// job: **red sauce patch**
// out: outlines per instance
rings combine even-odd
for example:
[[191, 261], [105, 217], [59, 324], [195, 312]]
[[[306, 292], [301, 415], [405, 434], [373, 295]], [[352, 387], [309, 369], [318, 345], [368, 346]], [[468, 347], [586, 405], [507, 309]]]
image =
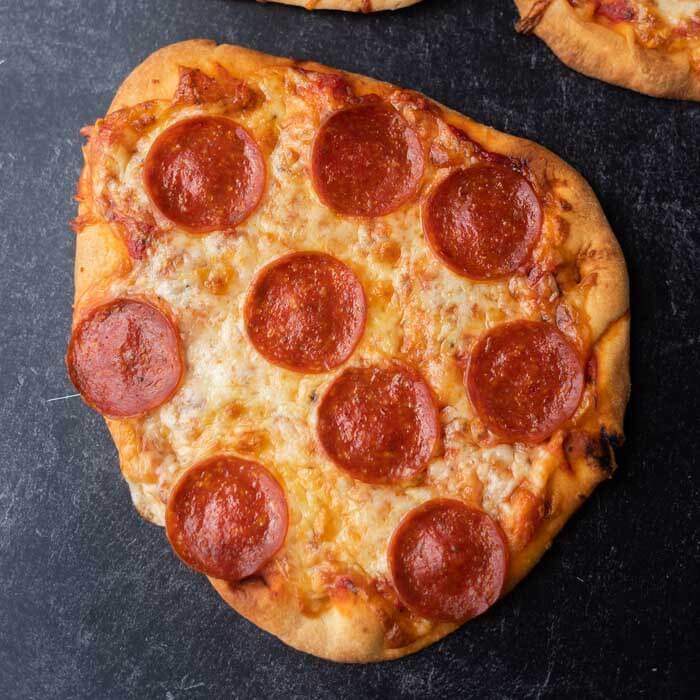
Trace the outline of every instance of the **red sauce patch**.
[[446, 622], [462, 623], [486, 611], [501, 596], [508, 566], [508, 552], [505, 538], [499, 526], [484, 512], [453, 499], [435, 499], [416, 507], [405, 516], [394, 533], [390, 542], [388, 560], [393, 583], [402, 602], [411, 610], [429, 619]]
[[284, 543], [288, 526], [288, 513], [286, 497], [282, 488], [273, 476], [260, 464], [228, 456], [217, 456], [191, 467], [180, 478], [172, 490], [167, 504], [166, 521], [167, 536], [176, 554], [187, 565], [211, 577], [234, 582], [257, 573], [278, 551]]
[[700, 17], [687, 18], [680, 26], [672, 28], [672, 35], [676, 37], [683, 38], [697, 37], [700, 36]]
[[245, 313], [246, 328], [252, 343], [261, 354], [272, 363], [300, 372], [324, 372], [338, 366], [347, 360], [361, 338], [366, 318], [366, 301], [361, 282], [348, 267], [332, 256], [315, 252], [292, 253], [272, 262], [260, 272], [253, 283], [246, 302]]
[[185, 67], [181, 66], [179, 70], [180, 74], [178, 86], [173, 97], [173, 102], [183, 104], [198, 104], [224, 101], [229, 108], [236, 108], [240, 109], [248, 105], [253, 99], [253, 92], [244, 82], [233, 77], [220, 64], [215, 64], [215, 78], [210, 77], [199, 69]]
[[[305, 75], [309, 84], [299, 86], [300, 93], [307, 97], [315, 98], [316, 105], [324, 109], [329, 108], [334, 105], [332, 109], [334, 111], [354, 100], [352, 88], [344, 75], [331, 72], [320, 72], [299, 68], [299, 72]], [[329, 98], [324, 101], [324, 97]]]
[[423, 226], [426, 237], [435, 254], [456, 273], [475, 279], [491, 279], [513, 273], [524, 263], [540, 233], [542, 216], [540, 204], [532, 187], [524, 177], [507, 166], [493, 163], [477, 165], [466, 169], [455, 170], [432, 191], [423, 208]]
[[630, 21], [636, 19], [636, 11], [633, 5], [627, 0], [598, 0], [596, 10], [596, 14], [603, 16], [613, 22]]
[[516, 321], [497, 326], [482, 335], [472, 351], [465, 379], [470, 400], [485, 425], [496, 435], [509, 440], [519, 440], [534, 443], [544, 440], [573, 415], [580, 401], [584, 384], [584, 374], [582, 362], [573, 346], [559, 330], [544, 322]]
[[383, 216], [395, 210], [415, 195], [423, 173], [424, 161], [421, 144], [415, 132], [397, 111], [377, 100], [335, 112], [320, 127], [313, 144], [311, 173], [314, 189], [324, 204], [343, 215], [370, 217]]
[[117, 207], [109, 207], [105, 213], [107, 220], [116, 224], [120, 227], [123, 239], [130, 257], [135, 260], [145, 259], [151, 245], [158, 235], [158, 228], [150, 213], [146, 213], [142, 218], [121, 212]]
[[117, 299], [97, 308], [75, 327], [69, 345], [66, 361], [70, 378], [87, 403], [104, 415], [117, 418], [140, 415], [163, 404], [173, 396], [180, 382], [183, 366], [178, 335], [173, 323], [159, 310], [151, 304], [135, 300]]
[[244, 128], [232, 120], [221, 117], [197, 117], [178, 122], [161, 133], [151, 147], [144, 165], [144, 186], [155, 207], [168, 219], [177, 225], [194, 233], [203, 233], [219, 230], [230, 230], [247, 218], [258, 205], [265, 187], [265, 165], [261, 151], [252, 137]]
[[387, 367], [348, 368], [337, 377], [323, 396], [318, 411], [318, 433], [321, 444], [330, 459], [357, 479], [371, 483], [395, 483], [413, 478], [425, 468], [433, 452], [438, 434], [438, 416], [431, 390], [417, 372], [403, 365], [395, 363]]

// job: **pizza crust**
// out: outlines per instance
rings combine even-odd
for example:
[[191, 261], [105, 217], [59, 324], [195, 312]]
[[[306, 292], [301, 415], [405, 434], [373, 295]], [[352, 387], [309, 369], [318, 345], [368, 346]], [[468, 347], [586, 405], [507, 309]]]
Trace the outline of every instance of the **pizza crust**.
[[[507, 586], [508, 591], [537, 563], [561, 527], [599, 482], [609, 477], [615, 467], [610, 444], [621, 439], [624, 410], [629, 392], [629, 306], [627, 274], [620, 248], [591, 189], [577, 172], [549, 151], [533, 143], [500, 133], [440, 106], [443, 118], [491, 151], [525, 159], [536, 177], [561, 183], [560, 196], [576, 205], [566, 214], [570, 230], [567, 241], [583, 278], [590, 278], [592, 291], [586, 307], [592, 334], [591, 342], [598, 367], [598, 392], [604, 424], [603, 454], [577, 454], [570, 461], [570, 470], [557, 469], [548, 482], [544, 516], [533, 539], [511, 558]], [[392, 648], [386, 645], [385, 633], [375, 607], [356, 592], [333, 598], [327, 608], [313, 615], [305, 614], [279, 572], [233, 584], [212, 580], [213, 585], [227, 603], [251, 621], [297, 649], [336, 661], [364, 662], [394, 659], [421, 649], [454, 630], [457, 625], [440, 623], [408, 645]], [[295, 66], [327, 73], [331, 70], [317, 64], [296, 62], [206, 40], [192, 40], [166, 47], [149, 56], [121, 85], [108, 111], [155, 99], [170, 99], [177, 87], [180, 65], [200, 69], [216, 61], [239, 79], [267, 66]], [[124, 244], [104, 221], [94, 219], [86, 165], [77, 194], [80, 201], [76, 245], [74, 321], [98, 299], [111, 279], [129, 269], [131, 263]], [[106, 420], [119, 452], [121, 469], [129, 484], [135, 507], [147, 519], [162, 526], [164, 518], [164, 494], [142, 477], [143, 459], [138, 435], [131, 420]], [[381, 94], [387, 85], [359, 76], [351, 79]]]
[[431, 632], [407, 646], [393, 649], [386, 647], [384, 629], [374, 609], [358, 595], [354, 594], [344, 600], [338, 600], [330, 607], [310, 618], [301, 612], [297, 603], [284, 588], [256, 579], [236, 586], [220, 580], [209, 579], [214, 588], [231, 607], [258, 626], [300, 651], [333, 661], [348, 663], [363, 663], [393, 660], [423, 649], [456, 629], [457, 625], [442, 623], [434, 627]]
[[567, 0], [515, 0], [522, 19], [530, 17], [534, 26], [531, 30], [546, 43], [559, 59], [571, 68], [585, 75], [656, 97], [696, 100], [700, 100], [700, 73], [692, 68], [690, 51], [669, 51], [644, 47], [635, 40], [632, 28], [627, 34], [619, 33], [600, 24], [582, 19]]
[[[389, 10], [397, 10], [420, 2], [420, 0], [272, 0], [270, 1], [284, 4], [300, 6], [308, 10], [336, 10], [368, 13], [373, 12]], [[265, 2], [268, 0], [257, 0], [260, 2]]]

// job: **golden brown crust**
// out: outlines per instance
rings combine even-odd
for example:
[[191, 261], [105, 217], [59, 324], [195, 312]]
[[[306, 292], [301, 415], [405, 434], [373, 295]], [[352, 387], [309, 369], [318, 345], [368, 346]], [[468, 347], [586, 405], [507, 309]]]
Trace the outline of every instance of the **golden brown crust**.
[[606, 429], [610, 440], [618, 444], [623, 434], [623, 423], [625, 410], [630, 393], [629, 355], [630, 315], [628, 310], [618, 320], [611, 324], [598, 341], [595, 350], [598, 391], [598, 409], [602, 426]]
[[[284, 4], [300, 6], [308, 10], [336, 10], [368, 13], [373, 12], [389, 10], [397, 10], [420, 2], [420, 0], [272, 0], [270, 1]], [[268, 0], [258, 0], [265, 3]]]
[[271, 633], [298, 650], [334, 661], [349, 663], [362, 663], [392, 660], [418, 651], [445, 636], [456, 629], [457, 625], [443, 623], [436, 626], [429, 633], [409, 645], [398, 648], [387, 648], [385, 641], [385, 630], [371, 605], [358, 594], [327, 607], [312, 616], [304, 613], [287, 588], [257, 578], [236, 584], [214, 579], [210, 580], [215, 589], [230, 606], [263, 629]]
[[589, 76], [652, 96], [692, 100], [700, 100], [700, 73], [692, 67], [690, 51], [686, 50], [669, 51], [663, 47], [647, 48], [635, 40], [632, 26], [627, 33], [618, 32], [579, 15], [567, 0], [515, 0], [521, 16], [521, 30], [532, 31], [545, 42], [561, 61], [573, 69]]
[[[491, 151], [525, 160], [536, 178], [553, 184], [568, 231], [564, 244], [586, 292], [583, 304], [591, 334], [590, 343], [597, 365], [597, 388], [605, 434], [600, 443], [573, 450], [567, 458], [570, 469], [556, 469], [548, 481], [545, 502], [536, 501], [531, 509], [534, 537], [512, 555], [507, 587], [512, 588], [540, 558], [559, 529], [600, 481], [611, 475], [609, 437], [621, 435], [623, 414], [629, 390], [628, 362], [629, 328], [627, 277], [621, 251], [589, 186], [570, 166], [537, 144], [500, 133], [440, 107], [443, 118]], [[395, 659], [423, 648], [455, 629], [454, 625], [440, 624], [408, 644], [393, 646], [386, 644], [386, 627], [368, 598], [356, 594], [332, 601], [314, 614], [306, 613], [282, 575], [263, 580], [258, 578], [235, 585], [212, 580], [214, 587], [231, 606], [253, 622], [297, 649], [337, 661], [362, 662]], [[149, 100], [170, 99], [177, 88], [180, 66], [203, 68], [218, 63], [238, 79], [268, 66], [294, 66], [329, 72], [328, 68], [311, 63], [299, 63], [205, 40], [195, 40], [169, 46], [151, 55], [122, 83], [109, 112]], [[84, 171], [78, 194], [81, 200], [76, 253], [76, 319], [110, 279], [131, 265], [124, 245], [104, 221], [94, 219]], [[141, 474], [143, 445], [136, 424], [130, 421], [108, 421], [136, 507], [147, 519], [162, 525], [163, 517], [153, 493], [159, 487]], [[350, 76], [358, 86], [381, 93], [387, 86], [359, 76]]]

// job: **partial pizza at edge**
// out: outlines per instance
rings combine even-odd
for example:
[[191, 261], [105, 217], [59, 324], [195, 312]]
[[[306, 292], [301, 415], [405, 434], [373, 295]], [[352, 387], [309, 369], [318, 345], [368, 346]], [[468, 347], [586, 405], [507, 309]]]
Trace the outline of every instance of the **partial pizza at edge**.
[[[205, 574], [225, 600], [249, 619], [296, 648], [334, 660], [365, 662], [397, 658], [432, 643], [484, 610], [528, 573], [567, 519], [614, 467], [613, 446], [620, 442], [628, 390], [629, 313], [626, 269], [621, 251], [590, 188], [574, 170], [545, 149], [473, 122], [411, 91], [321, 66], [197, 39], [167, 47], [150, 56], [122, 84], [105, 119], [86, 129], [85, 166], [79, 183], [73, 336], [67, 358], [71, 377], [89, 404], [105, 414], [135, 506], [146, 519], [167, 528], [179, 558]], [[444, 576], [429, 561], [417, 569], [421, 551], [443, 558]]]
[[[420, 2], [420, 0], [272, 0], [270, 1], [284, 4], [300, 6], [308, 10], [335, 10], [368, 13], [389, 10], [397, 10]], [[258, 0], [265, 2], [266, 0]]]
[[521, 32], [535, 32], [565, 64], [586, 75], [657, 97], [700, 100], [700, 0], [515, 0], [521, 16], [518, 28]]

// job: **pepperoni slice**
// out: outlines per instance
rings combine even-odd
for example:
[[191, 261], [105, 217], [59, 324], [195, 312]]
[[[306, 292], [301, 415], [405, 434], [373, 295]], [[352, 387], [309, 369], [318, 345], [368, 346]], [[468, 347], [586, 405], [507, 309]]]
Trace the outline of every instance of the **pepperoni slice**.
[[527, 258], [540, 233], [542, 216], [539, 202], [533, 189], [525, 178], [505, 164], [478, 164], [466, 169], [455, 170], [433, 190], [423, 209], [423, 226], [426, 237], [435, 254], [456, 273], [475, 279], [491, 279], [514, 273]]
[[382, 216], [395, 210], [415, 195], [423, 173], [424, 161], [421, 144], [415, 132], [397, 111], [382, 102], [373, 101], [365, 104], [344, 109], [333, 114], [320, 127], [313, 145], [311, 173], [314, 189], [324, 204], [343, 215], [369, 217]]
[[257, 463], [229, 456], [217, 456], [191, 467], [184, 473], [173, 488], [168, 501], [166, 515], [166, 533], [175, 553], [189, 566], [209, 576], [233, 582], [255, 574], [278, 552], [284, 542], [288, 526], [288, 513], [286, 497], [281, 486], [265, 467]]
[[233, 228], [248, 217], [259, 204], [265, 185], [265, 165], [261, 151], [251, 136], [242, 126], [227, 118], [206, 116], [183, 120], [166, 129], [152, 144], [144, 165], [144, 186], [155, 207], [170, 221], [193, 233], [202, 233]]
[[262, 269], [253, 284], [246, 303], [245, 314], [246, 328], [251, 341], [258, 351], [272, 363], [300, 372], [324, 372], [340, 365], [351, 355], [363, 332], [366, 315], [366, 302], [362, 286], [356, 276], [348, 267], [332, 256], [314, 252], [288, 254]]
[[321, 444], [330, 459], [359, 480], [371, 483], [394, 483], [412, 478], [425, 468], [434, 448], [438, 433], [438, 417], [431, 390], [416, 371], [395, 363], [387, 367], [348, 368], [337, 377], [324, 395], [318, 410], [318, 433]]
[[485, 425], [493, 432], [506, 439], [539, 442], [548, 437], [574, 413], [580, 401], [584, 382], [583, 365], [575, 349], [561, 332], [553, 326], [541, 322], [517, 321], [500, 325], [483, 334], [472, 351], [466, 377], [467, 390], [471, 401]]
[[401, 601], [410, 609], [427, 618], [438, 621], [461, 623], [485, 612], [502, 594], [508, 563], [508, 552], [505, 538], [499, 526], [484, 512], [453, 499], [435, 499], [416, 507], [405, 516], [394, 533], [389, 545], [389, 567], [395, 588]]
[[183, 364], [177, 332], [172, 322], [156, 307], [148, 303], [131, 299], [116, 299], [98, 308], [78, 323], [71, 337], [66, 359], [70, 378], [86, 402], [104, 415], [117, 418], [136, 416], [159, 406], [171, 398], [178, 386], [183, 370]]

